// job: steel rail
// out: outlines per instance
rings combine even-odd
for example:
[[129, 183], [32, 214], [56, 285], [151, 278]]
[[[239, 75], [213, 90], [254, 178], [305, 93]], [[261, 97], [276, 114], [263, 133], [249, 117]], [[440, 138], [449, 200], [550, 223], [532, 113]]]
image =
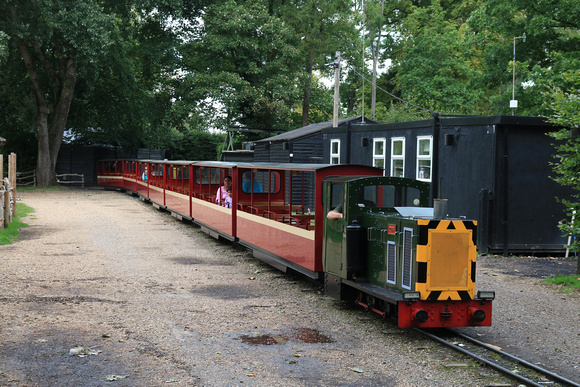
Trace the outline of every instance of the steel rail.
[[[455, 345], [440, 337], [419, 328], [413, 328], [418, 332], [455, 350], [462, 353], [503, 373], [519, 381], [531, 386], [540, 387], [544, 386], [544, 385], [531, 380], [500, 365]], [[564, 378], [549, 371], [497, 349], [469, 337], [465, 337], [461, 333], [451, 330], [452, 333], [476, 344], [500, 354], [510, 359], [523, 365], [528, 366], [536, 371], [554, 378], [566, 384], [576, 387], [580, 387], [578, 383]]]
[[568, 384], [575, 387], [580, 387], [580, 384], [577, 383], [552, 372], [527, 361], [505, 352], [499, 349], [489, 345], [469, 336], [459, 332], [451, 330], [454, 334], [466, 340], [490, 350], [537, 371], [559, 382], [563, 383]]

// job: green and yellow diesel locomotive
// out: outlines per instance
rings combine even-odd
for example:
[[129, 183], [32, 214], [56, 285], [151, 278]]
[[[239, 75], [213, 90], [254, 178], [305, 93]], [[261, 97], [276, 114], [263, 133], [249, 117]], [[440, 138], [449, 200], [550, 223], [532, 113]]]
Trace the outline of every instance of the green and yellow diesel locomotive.
[[448, 219], [444, 207], [435, 214], [433, 208], [428, 207], [428, 183], [408, 179], [388, 177], [337, 177], [326, 179], [323, 187], [325, 209], [342, 213], [342, 217], [325, 220], [323, 243], [323, 259], [326, 292], [337, 299], [351, 301], [386, 317], [394, 317], [401, 328], [417, 327], [491, 326], [493, 291], [475, 291], [476, 273], [476, 221], [463, 219]]

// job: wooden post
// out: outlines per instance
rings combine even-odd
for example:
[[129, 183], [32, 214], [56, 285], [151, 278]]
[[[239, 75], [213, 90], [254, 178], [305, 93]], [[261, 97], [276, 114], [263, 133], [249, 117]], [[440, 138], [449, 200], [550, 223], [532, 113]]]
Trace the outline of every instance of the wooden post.
[[16, 216], [16, 184], [17, 178], [16, 180], [17, 170], [17, 157], [15, 153], [11, 153], [10, 156], [11, 159], [9, 165], [9, 178], [12, 191], [12, 217]]
[[3, 188], [3, 182], [4, 181], [0, 180], [0, 230], [2, 230], [5, 228], [4, 221], [4, 198], [5, 192]]
[[4, 215], [4, 221], [3, 223], [5, 228], [9, 226], [11, 220], [10, 201], [10, 183], [9, 183], [7, 178], [3, 179], [5, 189], [4, 192], [4, 201], [3, 199], [4, 209], [3, 213]]
[[3, 230], [5, 227], [4, 221], [5, 217], [4, 210], [4, 198], [5, 194], [4, 189], [4, 180], [3, 176], [4, 172], [3, 168], [4, 162], [4, 158], [3, 154], [0, 154], [0, 230]]

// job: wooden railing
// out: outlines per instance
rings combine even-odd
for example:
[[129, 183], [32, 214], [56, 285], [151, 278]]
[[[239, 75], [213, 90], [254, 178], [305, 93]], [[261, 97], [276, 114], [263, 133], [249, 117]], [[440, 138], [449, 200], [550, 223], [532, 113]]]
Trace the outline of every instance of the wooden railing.
[[16, 175], [16, 182], [17, 186], [32, 186], [32, 187], [36, 186], [36, 174], [35, 170], [31, 170], [33, 171], [25, 172], [17, 172]]
[[84, 174], [58, 174], [56, 175], [57, 181], [57, 183], [62, 184], [68, 185], [71, 184], [75, 184], [80, 185], [84, 187], [85, 182], [84, 178]]

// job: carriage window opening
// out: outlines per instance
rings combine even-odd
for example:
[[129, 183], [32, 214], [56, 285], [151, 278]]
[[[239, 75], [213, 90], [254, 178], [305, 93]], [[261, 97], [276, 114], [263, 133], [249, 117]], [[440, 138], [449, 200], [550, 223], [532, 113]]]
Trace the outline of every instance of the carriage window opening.
[[394, 177], [404, 177], [405, 146], [405, 137], [396, 137], [391, 139], [391, 166], [390, 175]]
[[195, 171], [195, 180], [197, 184], [210, 184], [210, 175], [211, 177], [211, 184], [220, 184], [220, 168], [210, 168], [198, 167]]
[[423, 181], [431, 181], [432, 148], [432, 136], [418, 136], [417, 139], [417, 158], [416, 179]]
[[158, 165], [152, 164], [150, 170], [151, 168], [151, 175], [154, 177], [162, 177], [163, 175], [163, 167], [162, 165]]
[[383, 138], [379, 139], [373, 139], [373, 166], [376, 167], [380, 168], [384, 170], [385, 166], [385, 141], [387, 141]]
[[181, 166], [171, 166], [168, 174], [169, 178], [176, 180], [183, 180], [184, 178], [184, 174], [187, 170], [185, 169]]
[[281, 177], [279, 171], [257, 171], [253, 172], [249, 170], [242, 172], [242, 191], [245, 193], [276, 193], [280, 191], [281, 187]]
[[334, 139], [336, 140], [331, 140], [330, 145], [330, 164], [340, 164], [340, 140], [338, 139]]

